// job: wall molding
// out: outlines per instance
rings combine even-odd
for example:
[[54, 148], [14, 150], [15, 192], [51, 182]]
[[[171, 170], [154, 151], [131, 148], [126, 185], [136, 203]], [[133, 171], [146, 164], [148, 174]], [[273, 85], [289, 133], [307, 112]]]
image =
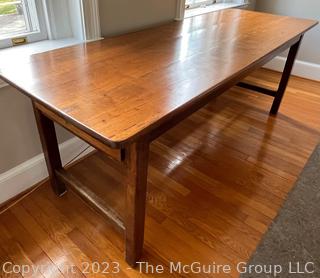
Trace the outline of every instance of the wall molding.
[[84, 32], [85, 40], [88, 41], [96, 40], [101, 39], [101, 31], [100, 22], [99, 5], [98, 0], [82, 0], [81, 3], [81, 8], [83, 23], [82, 21]]
[[180, 21], [184, 19], [185, 9], [185, 1], [187, 0], [177, 0], [177, 2], [176, 15], [175, 20]]
[[[318, 81], [320, 81], [320, 64], [316, 64], [302, 61], [300, 60], [296, 60], [293, 69], [292, 73], [293, 75], [313, 80]], [[286, 61], [285, 57], [278, 56], [264, 66], [264, 68], [266, 68], [280, 72], [282, 72]]]
[[[23, 191], [25, 191], [48, 177], [48, 173], [46, 167], [44, 156], [42, 153], [9, 170], [1, 174], [0, 175], [0, 205], [13, 198]], [[63, 165], [64, 165], [69, 161], [76, 156], [83, 150], [88, 146], [88, 144], [76, 137], [75, 137], [59, 145], [59, 148]], [[77, 159], [79, 159], [84, 156], [93, 151], [94, 150], [91, 146], [90, 148], [80, 155]]]

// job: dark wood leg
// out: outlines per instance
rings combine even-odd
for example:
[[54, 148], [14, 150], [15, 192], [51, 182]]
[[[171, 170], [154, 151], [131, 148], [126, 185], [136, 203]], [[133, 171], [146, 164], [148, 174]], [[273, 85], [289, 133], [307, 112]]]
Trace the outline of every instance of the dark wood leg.
[[125, 162], [128, 169], [126, 183], [127, 187], [126, 202], [126, 230], [125, 234], [126, 238], [126, 260], [128, 264], [134, 267], [139, 260], [142, 254], [144, 237], [144, 231], [145, 213], [146, 201], [147, 179], [148, 165], [149, 143], [145, 143], [137, 142], [139, 143], [134, 143], [127, 147], [125, 151]]
[[55, 193], [59, 196], [63, 195], [66, 191], [66, 186], [59, 180], [58, 180], [56, 175], [55, 170], [62, 169], [62, 165], [60, 156], [56, 134], [54, 125], [53, 121], [45, 116], [33, 105], [34, 112], [41, 141], [44, 154], [49, 175], [52, 187]]
[[303, 36], [301, 36], [298, 42], [291, 46], [287, 59], [283, 73], [277, 90], [273, 90], [265, 88], [256, 85], [245, 83], [247, 82], [238, 82], [237, 86], [254, 91], [267, 95], [274, 97], [274, 99], [270, 112], [271, 115], [277, 115], [282, 100], [288, 84], [296, 57], [302, 40]]
[[284, 94], [286, 90], [291, 74], [294, 63], [302, 40], [302, 36], [299, 41], [292, 46], [291, 46], [285, 66], [281, 80], [271, 108], [270, 113], [270, 114], [275, 115], [277, 114]]

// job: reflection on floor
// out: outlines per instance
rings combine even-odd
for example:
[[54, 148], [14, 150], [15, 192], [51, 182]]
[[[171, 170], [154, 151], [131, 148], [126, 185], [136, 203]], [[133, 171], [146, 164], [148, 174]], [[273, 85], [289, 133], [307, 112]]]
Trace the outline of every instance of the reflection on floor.
[[[187, 264], [196, 261], [206, 264], [222, 264], [231, 266], [232, 273], [217, 275], [213, 277], [239, 277], [235, 267], [239, 262], [247, 260], [253, 251], [293, 185], [309, 156], [320, 139], [320, 83], [297, 78], [292, 78], [279, 115], [275, 118], [268, 116], [272, 98], [238, 88], [234, 88], [196, 113], [153, 143], [151, 149], [149, 176], [144, 260], [154, 265], [160, 264], [165, 266], [165, 274], [147, 276], [168, 277], [169, 266], [170, 262], [181, 262]], [[0, 263], [11, 262], [18, 265], [29, 265], [42, 266], [34, 277], [99, 277], [104, 275], [93, 275], [80, 273], [86, 266], [85, 262], [106, 262], [115, 261], [120, 263], [121, 272], [113, 277], [144, 277], [135, 270], [129, 269], [123, 259], [123, 235], [112, 227], [101, 217], [91, 210], [71, 192], [60, 198], [55, 197], [47, 182], [35, 192], [0, 215]], [[279, 78], [279, 74], [266, 70], [259, 70], [247, 79], [254, 83], [274, 87]], [[92, 160], [92, 165], [102, 165], [101, 159]], [[90, 165], [82, 171], [92, 172]], [[114, 174], [115, 185], [120, 177]], [[205, 273], [196, 276], [209, 276]], [[15, 277], [22, 277], [21, 273]]]

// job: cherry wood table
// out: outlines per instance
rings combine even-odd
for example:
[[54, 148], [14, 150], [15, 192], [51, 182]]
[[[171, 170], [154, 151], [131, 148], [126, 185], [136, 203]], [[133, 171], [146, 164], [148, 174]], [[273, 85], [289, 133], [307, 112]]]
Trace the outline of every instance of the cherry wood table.
[[[289, 79], [294, 62], [303, 34], [317, 24], [317, 22], [235, 9], [231, 9], [186, 19], [182, 22], [175, 22], [155, 28], [90, 43], [78, 45], [31, 56], [23, 60], [19, 59], [2, 68], [1, 78], [32, 99], [35, 114], [52, 186], [57, 196], [65, 193], [67, 184], [99, 211], [110, 218], [125, 231], [126, 253], [126, 261], [133, 266], [140, 257], [143, 248], [149, 143], [232, 86], [237, 85], [269, 95], [274, 98], [270, 114], [277, 113]], [[91, 194], [77, 177], [62, 166], [54, 126], [55, 121], [106, 155], [122, 167], [125, 178], [125, 209], [123, 215], [99, 200], [99, 196]], [[276, 91], [240, 82], [246, 76], [288, 48], [290, 49], [288, 57], [279, 87]], [[111, 201], [117, 205], [118, 199]]]

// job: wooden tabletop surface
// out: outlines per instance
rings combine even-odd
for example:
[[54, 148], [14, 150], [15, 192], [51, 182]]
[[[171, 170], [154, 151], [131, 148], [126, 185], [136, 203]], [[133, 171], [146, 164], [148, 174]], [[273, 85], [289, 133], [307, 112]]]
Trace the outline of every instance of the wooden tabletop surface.
[[93, 134], [112, 147], [117, 147], [149, 131], [178, 113], [186, 106], [222, 85], [269, 54], [316, 25], [316, 21], [291, 18], [236, 9], [231, 9], [189, 18], [181, 22], [174, 22], [158, 27], [99, 41], [65, 48], [34, 55], [24, 59], [20, 58], [1, 68], [0, 77], [34, 99], [46, 105], [52, 110], [71, 121], [82, 129]]

